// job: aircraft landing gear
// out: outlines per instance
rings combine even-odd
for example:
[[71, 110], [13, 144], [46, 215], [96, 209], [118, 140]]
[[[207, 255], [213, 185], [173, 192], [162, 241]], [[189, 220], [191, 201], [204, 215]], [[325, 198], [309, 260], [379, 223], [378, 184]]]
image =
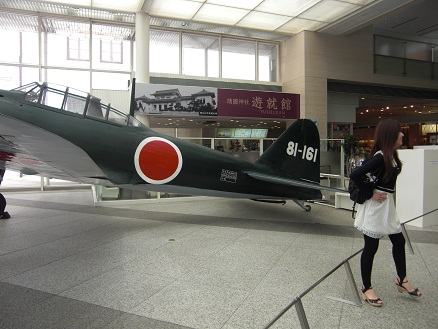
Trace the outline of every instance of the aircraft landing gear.
[[305, 205], [303, 200], [293, 199], [294, 202], [307, 212], [309, 212], [311, 210], [311, 206], [309, 205]]

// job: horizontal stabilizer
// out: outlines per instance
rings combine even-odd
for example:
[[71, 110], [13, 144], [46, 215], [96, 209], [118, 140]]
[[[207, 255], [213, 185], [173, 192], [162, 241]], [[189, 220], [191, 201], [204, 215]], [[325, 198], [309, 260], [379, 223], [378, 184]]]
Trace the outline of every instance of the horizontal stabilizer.
[[307, 188], [319, 190], [325, 190], [335, 192], [340, 192], [344, 193], [347, 191], [340, 189], [334, 188], [322, 185], [318, 183], [309, 181], [303, 181], [286, 178], [267, 174], [253, 171], [244, 172], [249, 176], [253, 178], [261, 181], [266, 182], [277, 184], [281, 184], [286, 186], [290, 186]]

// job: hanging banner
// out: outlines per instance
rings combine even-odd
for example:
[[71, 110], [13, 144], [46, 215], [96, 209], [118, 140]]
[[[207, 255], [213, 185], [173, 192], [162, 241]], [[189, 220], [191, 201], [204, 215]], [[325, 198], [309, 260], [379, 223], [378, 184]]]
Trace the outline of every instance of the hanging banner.
[[182, 116], [217, 116], [217, 88], [172, 85], [154, 84], [137, 84], [135, 97], [138, 113], [151, 114], [175, 115]]
[[260, 118], [298, 119], [299, 119], [300, 107], [300, 95], [288, 93], [254, 91], [226, 89], [218, 89], [218, 116], [225, 116]]
[[224, 116], [246, 118], [267, 118], [290, 119], [298, 119], [300, 111], [300, 101], [299, 94], [226, 89], [221, 89], [205, 87], [184, 86], [156, 84], [137, 84], [135, 98], [137, 106], [136, 110], [140, 113], [157, 115], [158, 114], [167, 115], [190, 116]]

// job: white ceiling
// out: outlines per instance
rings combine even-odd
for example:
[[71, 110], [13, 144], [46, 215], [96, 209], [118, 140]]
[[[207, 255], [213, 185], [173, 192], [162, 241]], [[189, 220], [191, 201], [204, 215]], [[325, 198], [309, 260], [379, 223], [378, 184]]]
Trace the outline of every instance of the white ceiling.
[[[225, 34], [265, 40], [282, 41], [304, 30], [337, 35], [346, 35], [366, 26], [373, 25], [376, 29], [417, 36], [438, 39], [438, 25], [435, 20], [438, 15], [438, 0], [432, 0], [122, 0], [0, 0], [0, 13], [11, 11], [19, 15], [9, 19], [13, 21], [27, 15], [21, 15], [23, 10], [31, 13], [36, 12], [112, 21], [131, 24], [135, 22], [135, 12], [148, 12], [151, 17], [151, 26], [166, 27], [178, 29]], [[14, 28], [18, 23], [9, 22], [3, 17], [0, 22], [3, 27]]]
[[366, 24], [388, 13], [409, 3], [418, 2], [418, 0], [271, 0], [122, 0], [39, 0], [43, 2], [67, 5], [77, 8], [83, 7], [100, 10], [119, 11], [133, 13], [141, 11], [147, 12], [154, 17], [168, 18], [197, 23], [204, 23], [274, 32], [289, 35], [293, 35], [304, 30], [317, 31], [334, 34], [345, 34]]

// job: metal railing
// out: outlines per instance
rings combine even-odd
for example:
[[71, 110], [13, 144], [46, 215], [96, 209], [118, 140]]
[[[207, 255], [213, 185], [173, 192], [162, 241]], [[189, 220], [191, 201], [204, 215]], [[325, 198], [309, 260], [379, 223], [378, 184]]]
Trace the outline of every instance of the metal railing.
[[[302, 328], [306, 329], [310, 329], [310, 328], [301, 299], [341, 267], [344, 266], [355, 301], [353, 302], [340, 299], [330, 298], [356, 306], [362, 306], [362, 303], [349, 262], [349, 260], [353, 258], [357, 255], [362, 252], [363, 248], [362, 248], [351, 255], [323, 276], [317, 281], [298, 296], [289, 304], [268, 324], [264, 328], [266, 329], [271, 327], [276, 322], [289, 310], [294, 306], [296, 307], [297, 314]], [[406, 230], [405, 225], [410, 222], [421, 217], [428, 215], [438, 210], [438, 208], [411, 219], [403, 223], [402, 224], [402, 231], [406, 239], [410, 251], [413, 255], [413, 248]]]

